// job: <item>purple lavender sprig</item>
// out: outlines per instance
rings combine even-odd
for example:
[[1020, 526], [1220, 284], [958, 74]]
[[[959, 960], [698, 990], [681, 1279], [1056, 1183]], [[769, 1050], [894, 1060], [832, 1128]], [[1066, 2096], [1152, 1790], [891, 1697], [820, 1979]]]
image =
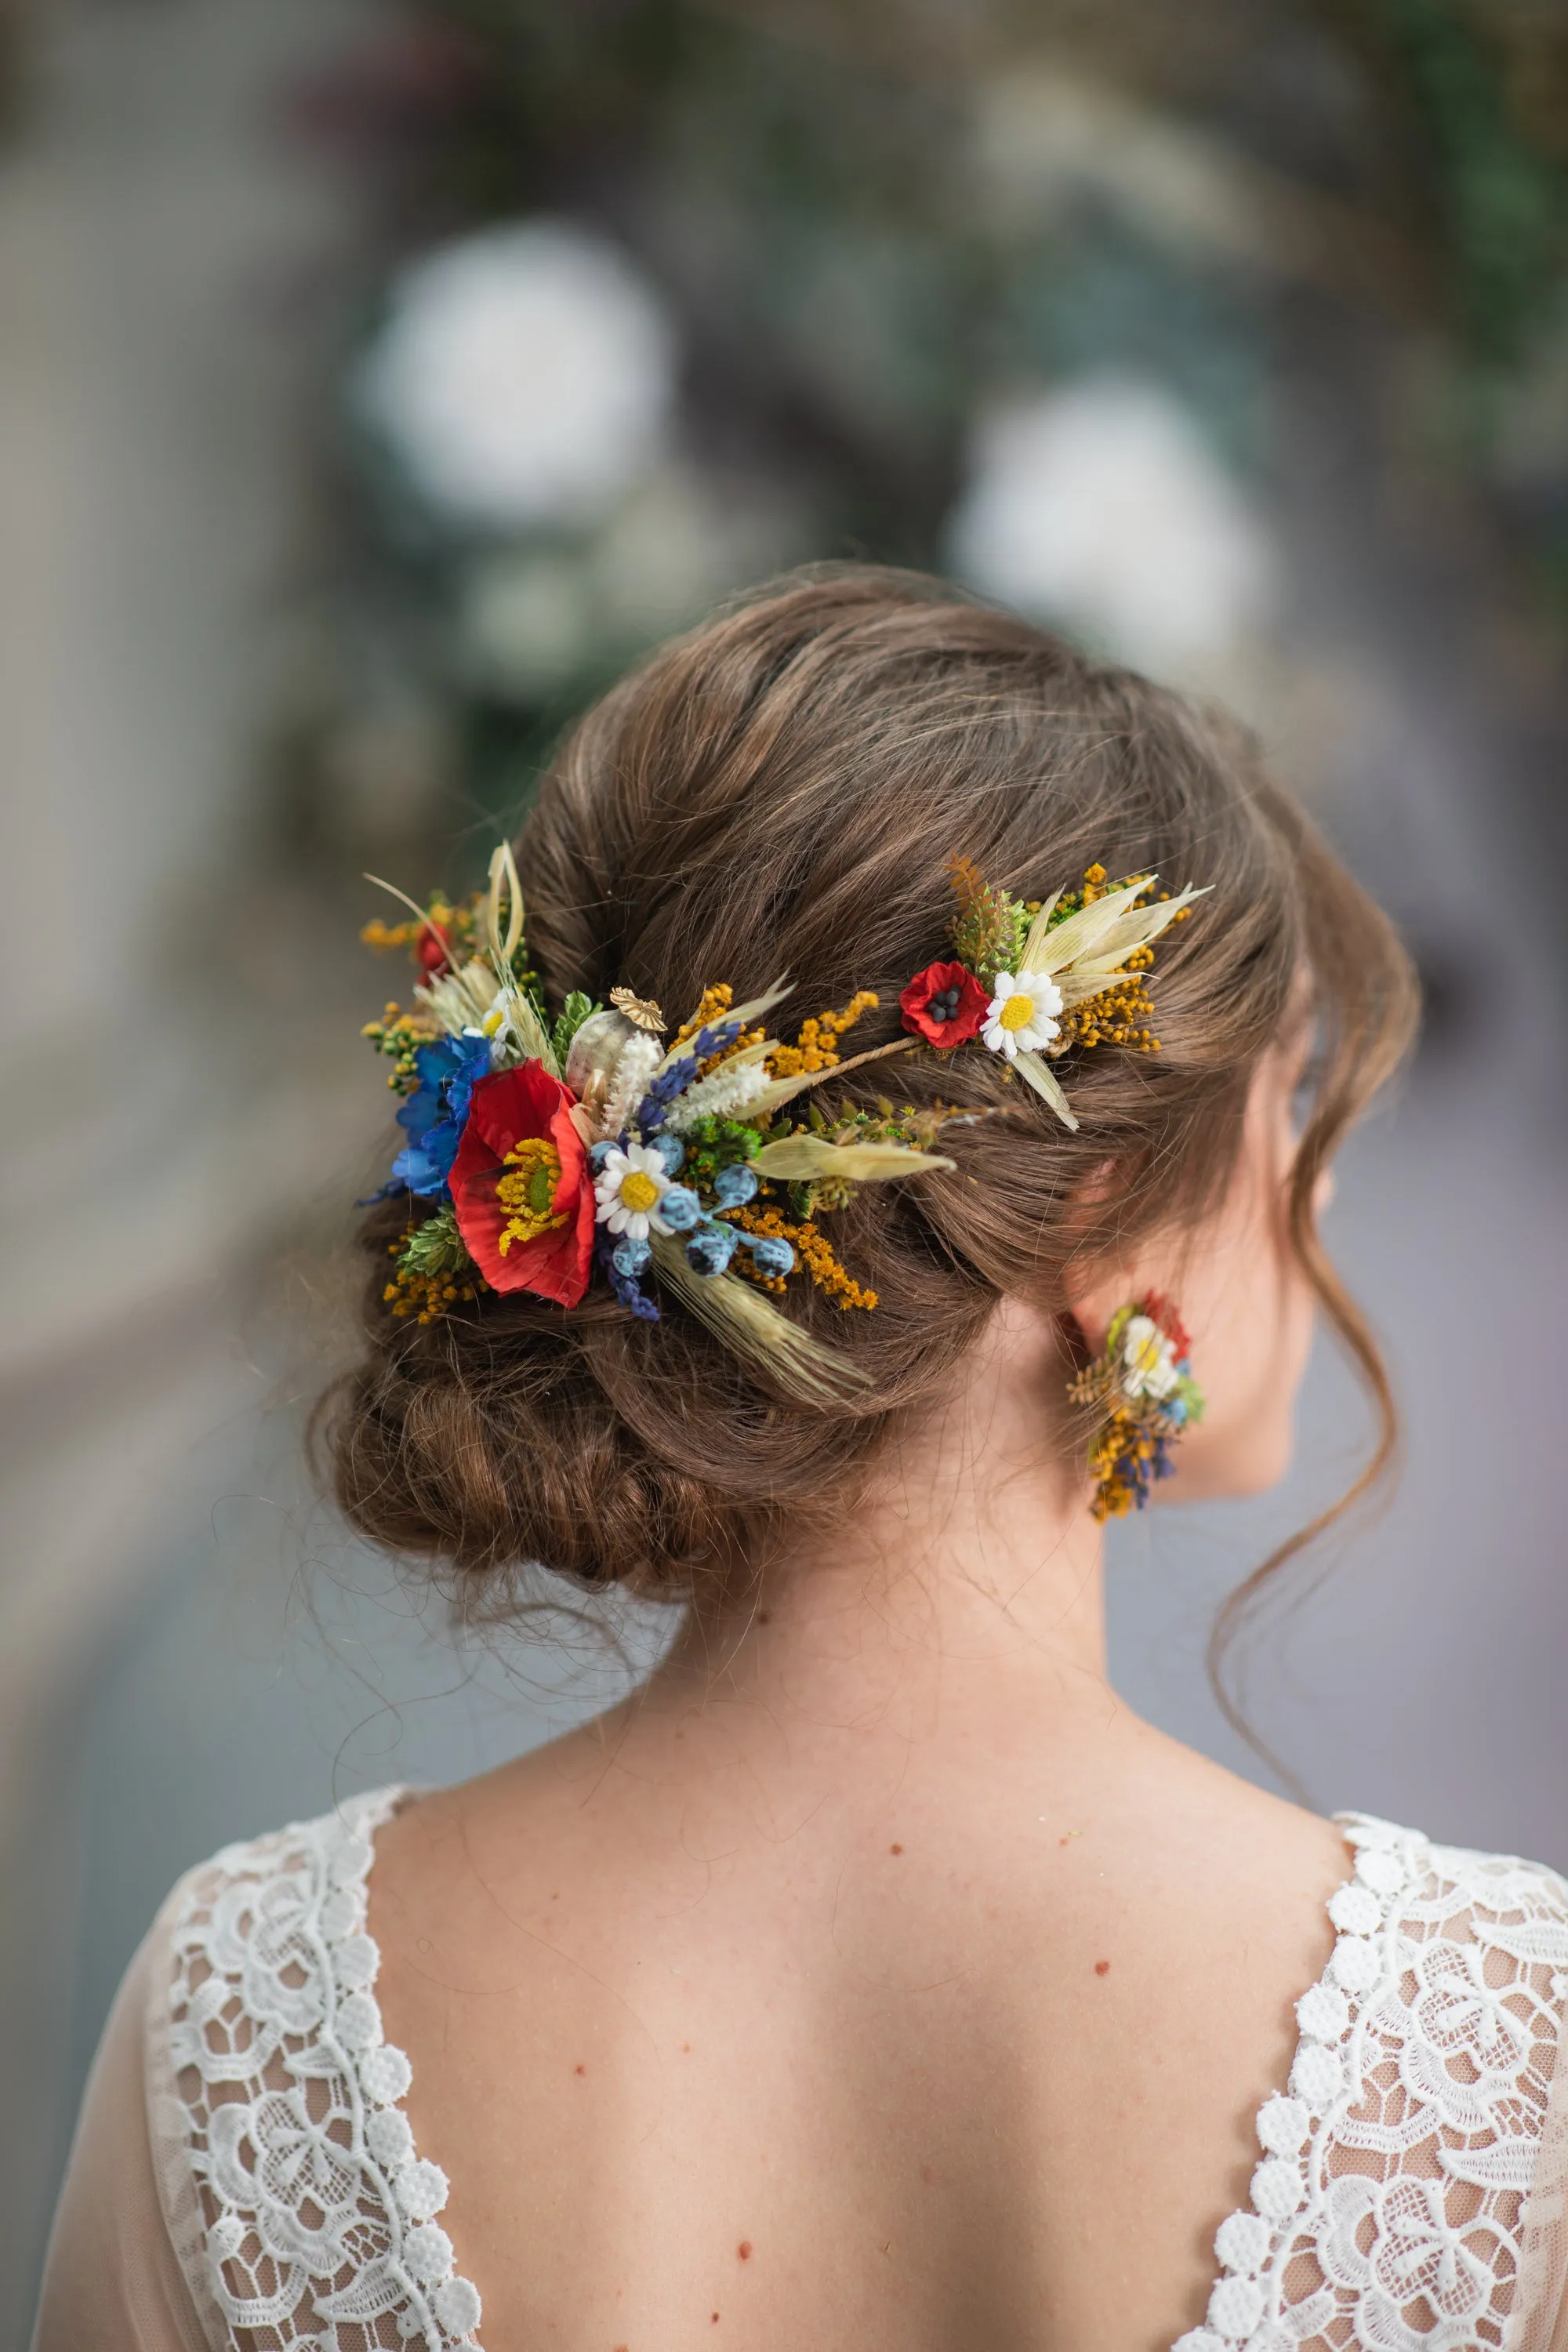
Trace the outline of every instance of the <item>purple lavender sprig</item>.
[[744, 1022], [731, 1019], [703, 1027], [688, 1043], [685, 1053], [653, 1079], [633, 1115], [645, 1141], [663, 1125], [668, 1107], [682, 1094], [697, 1076], [700, 1064], [735, 1042], [743, 1031]]
[[642, 1290], [637, 1279], [622, 1273], [614, 1262], [615, 1237], [609, 1234], [607, 1227], [600, 1225], [595, 1233], [595, 1255], [619, 1303], [639, 1319], [653, 1321], [661, 1319], [658, 1305]]

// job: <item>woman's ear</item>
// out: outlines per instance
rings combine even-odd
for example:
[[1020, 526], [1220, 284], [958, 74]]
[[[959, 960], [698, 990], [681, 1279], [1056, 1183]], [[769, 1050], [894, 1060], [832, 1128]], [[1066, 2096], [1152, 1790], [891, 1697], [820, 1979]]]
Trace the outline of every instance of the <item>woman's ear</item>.
[[1083, 1236], [1081, 1245], [1068, 1261], [1062, 1273], [1062, 1286], [1068, 1311], [1080, 1328], [1091, 1358], [1101, 1353], [1110, 1320], [1120, 1307], [1139, 1291], [1141, 1276], [1131, 1263], [1090, 1248], [1089, 1236], [1116, 1192], [1114, 1163], [1109, 1160], [1094, 1169], [1074, 1192], [1068, 1212], [1068, 1223]]
[[1063, 1273], [1063, 1286], [1068, 1311], [1081, 1331], [1090, 1357], [1098, 1357], [1103, 1349], [1110, 1324], [1118, 1308], [1133, 1296], [1138, 1285], [1131, 1268], [1099, 1259], [1092, 1262], [1087, 1259], [1070, 1261]]

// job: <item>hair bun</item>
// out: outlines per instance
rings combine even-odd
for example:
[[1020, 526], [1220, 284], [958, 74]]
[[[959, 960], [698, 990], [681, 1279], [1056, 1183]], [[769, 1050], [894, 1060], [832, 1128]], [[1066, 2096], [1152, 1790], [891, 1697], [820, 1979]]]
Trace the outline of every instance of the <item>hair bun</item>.
[[799, 1004], [843, 1005], [858, 990], [879, 1000], [859, 1033], [872, 1047], [903, 1036], [898, 1002], [948, 935], [956, 852], [1012, 907], [1089, 867], [1220, 881], [1224, 919], [1184, 926], [1160, 950], [1160, 1055], [1074, 1049], [1062, 1065], [1080, 1129], [1070, 1132], [995, 1053], [921, 1050], [837, 1074], [821, 1091], [830, 1118], [877, 1117], [887, 1087], [912, 1117], [979, 1113], [942, 1137], [957, 1171], [910, 1186], [868, 1186], [838, 1210], [787, 1219], [812, 1280], [791, 1285], [789, 1321], [853, 1369], [853, 1392], [810, 1403], [730, 1350], [680, 1297], [650, 1327], [595, 1286], [569, 1310], [525, 1290], [457, 1298], [425, 1325], [386, 1299], [388, 1255], [408, 1232], [407, 1199], [373, 1209], [361, 1235], [369, 1264], [363, 1358], [323, 1401], [316, 1429], [341, 1504], [362, 1534], [458, 1581], [469, 1613], [506, 1608], [534, 1561], [589, 1584], [721, 1603], [749, 1584], [779, 1537], [843, 1509], [898, 1423], [938, 1406], [1003, 1292], [1023, 1290], [1058, 1313], [1068, 1257], [1204, 1212], [1237, 1153], [1246, 1087], [1312, 971], [1338, 1045], [1304, 1153], [1327, 1153], [1409, 1028], [1409, 971], [1387, 924], [1262, 770], [1249, 740], [1125, 671], [1093, 665], [1045, 633], [911, 574], [849, 567], [802, 574], [759, 592], [658, 653], [585, 714], [548, 772], [515, 848], [528, 898], [528, 956], [555, 1012], [573, 995], [620, 1001], [577, 1030], [568, 1067], [574, 1092], [650, 1006], [690, 1004], [719, 975], [756, 992], [787, 971]]

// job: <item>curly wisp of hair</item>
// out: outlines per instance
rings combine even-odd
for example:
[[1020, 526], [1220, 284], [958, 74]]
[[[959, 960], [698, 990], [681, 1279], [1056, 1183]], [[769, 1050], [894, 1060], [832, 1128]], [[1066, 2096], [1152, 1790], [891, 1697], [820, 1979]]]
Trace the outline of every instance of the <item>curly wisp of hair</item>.
[[406, 1210], [388, 1202], [364, 1221], [370, 1279], [363, 1359], [323, 1400], [317, 1433], [349, 1520], [380, 1546], [436, 1564], [470, 1615], [503, 1614], [536, 1561], [577, 1581], [719, 1607], [732, 1603], [782, 1534], [850, 1506], [895, 1425], [936, 1407], [1005, 1292], [1065, 1315], [1068, 1261], [1206, 1216], [1235, 1171], [1251, 1078], [1310, 986], [1324, 1051], [1291, 1187], [1290, 1244], [1374, 1401], [1381, 1435], [1362, 1486], [1382, 1474], [1394, 1447], [1394, 1410], [1374, 1341], [1321, 1249], [1311, 1207], [1318, 1173], [1409, 1041], [1415, 1001], [1408, 961], [1391, 927], [1231, 723], [936, 582], [877, 567], [826, 567], [761, 589], [654, 655], [585, 714], [553, 761], [515, 846], [527, 899], [530, 958], [552, 1003], [625, 983], [682, 1015], [712, 980], [751, 995], [787, 971], [805, 1012], [873, 988], [881, 1003], [856, 1034], [858, 1048], [900, 1036], [899, 990], [941, 950], [952, 908], [947, 865], [956, 851], [1019, 898], [1074, 886], [1089, 867], [1216, 886], [1197, 917], [1168, 931], [1158, 953], [1158, 1054], [1087, 1051], [1065, 1068], [1079, 1131], [1068, 1132], [988, 1054], [908, 1055], [836, 1081], [833, 1098], [869, 1108], [885, 1088], [911, 1104], [989, 1114], [943, 1133], [957, 1172], [864, 1190], [835, 1223], [846, 1259], [880, 1297], [874, 1313], [846, 1313], [801, 1282], [785, 1307], [852, 1358], [865, 1383], [854, 1404], [818, 1411], [770, 1390], [676, 1302], [650, 1327], [595, 1291], [571, 1314], [529, 1294], [485, 1295], [426, 1327], [393, 1317], [382, 1299], [387, 1246]]

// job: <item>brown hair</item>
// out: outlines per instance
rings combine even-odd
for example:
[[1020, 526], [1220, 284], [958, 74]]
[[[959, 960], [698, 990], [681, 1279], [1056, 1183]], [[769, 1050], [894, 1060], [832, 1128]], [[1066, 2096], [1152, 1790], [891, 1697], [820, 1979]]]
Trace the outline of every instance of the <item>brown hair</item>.
[[880, 1092], [999, 1114], [945, 1133], [957, 1173], [867, 1190], [834, 1221], [843, 1259], [880, 1297], [875, 1312], [845, 1312], [797, 1280], [786, 1307], [853, 1357], [868, 1377], [863, 1400], [823, 1412], [773, 1393], [676, 1303], [654, 1327], [633, 1319], [598, 1288], [571, 1315], [531, 1295], [489, 1296], [422, 1328], [382, 1304], [387, 1242], [404, 1228], [405, 1204], [369, 1216], [368, 1350], [326, 1401], [321, 1423], [343, 1509], [377, 1543], [442, 1564], [474, 1614], [510, 1606], [532, 1561], [591, 1584], [717, 1602], [734, 1595], [784, 1526], [846, 1506], [895, 1419], [933, 1404], [1004, 1291], [1020, 1288], [1060, 1312], [1067, 1260], [1207, 1212], [1235, 1169], [1250, 1078], [1310, 975], [1321, 1032], [1321, 1076], [1294, 1174], [1289, 1228], [1302, 1267], [1375, 1402], [1381, 1434], [1363, 1486], [1391, 1458], [1394, 1413], [1376, 1345], [1325, 1258], [1312, 1222], [1316, 1177], [1409, 1039], [1415, 1003], [1408, 962], [1391, 928], [1230, 722], [931, 579], [874, 567], [799, 572], [752, 593], [655, 655], [586, 713], [551, 767], [517, 843], [531, 960], [552, 1004], [622, 983], [683, 1015], [707, 983], [723, 979], [749, 996], [788, 971], [803, 1013], [878, 991], [855, 1045], [898, 1037], [900, 988], [943, 949], [954, 851], [1019, 898], [1075, 883], [1090, 866], [1217, 886], [1199, 917], [1166, 933], [1156, 974], [1159, 1055], [1103, 1048], [1075, 1057], [1068, 1078], [1080, 1131], [1069, 1134], [987, 1054], [915, 1055], [848, 1076], [838, 1095], [869, 1106]]

